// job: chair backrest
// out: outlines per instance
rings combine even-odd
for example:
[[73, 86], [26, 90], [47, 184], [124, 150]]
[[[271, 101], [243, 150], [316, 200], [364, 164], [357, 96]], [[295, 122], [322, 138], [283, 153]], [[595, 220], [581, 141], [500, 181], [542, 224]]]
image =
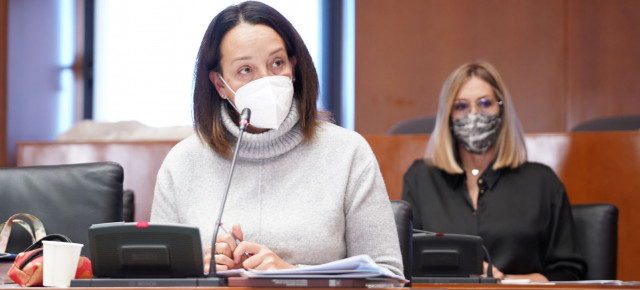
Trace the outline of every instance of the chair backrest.
[[586, 131], [613, 131], [636, 130], [640, 130], [640, 115], [622, 116], [607, 117], [590, 120], [581, 123], [574, 127], [571, 131], [575, 132]]
[[[98, 162], [93, 163], [6, 168], [0, 168], [0, 220], [4, 221], [15, 213], [28, 213], [37, 217], [43, 222], [47, 234], [62, 234], [68, 237], [74, 242], [84, 244], [82, 252], [85, 256], [88, 251], [88, 229], [92, 224], [119, 221], [123, 221], [123, 168], [116, 162]], [[16, 253], [24, 250], [24, 245], [14, 241], [14, 234], [26, 236], [26, 232], [19, 227], [13, 227], [6, 251]]]
[[436, 118], [435, 116], [421, 116], [414, 118], [404, 120], [398, 123], [391, 128], [388, 133], [389, 135], [406, 134], [431, 134], [435, 126]]
[[[403, 262], [404, 272], [405, 279], [411, 279], [412, 275], [412, 266], [413, 228], [412, 220], [413, 216], [411, 205], [407, 202], [403, 200], [391, 200], [392, 207], [396, 224], [399, 240]], [[405, 285], [410, 287], [410, 284]]]
[[580, 204], [572, 205], [572, 211], [575, 227], [575, 235], [578, 248], [581, 252], [587, 264], [587, 271], [585, 280], [616, 280], [618, 228], [618, 216], [619, 212], [616, 205], [604, 203], [598, 203], [596, 204]]
[[133, 190], [129, 189], [123, 191], [123, 218], [124, 222], [133, 222], [135, 219], [135, 195]]

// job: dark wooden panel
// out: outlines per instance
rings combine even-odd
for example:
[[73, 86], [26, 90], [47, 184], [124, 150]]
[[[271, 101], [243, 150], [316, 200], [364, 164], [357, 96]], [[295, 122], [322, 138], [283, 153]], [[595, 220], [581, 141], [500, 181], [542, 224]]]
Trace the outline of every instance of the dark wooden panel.
[[567, 16], [568, 30], [568, 96], [568, 126], [571, 128], [584, 121], [600, 117], [619, 115], [640, 114], [640, 82], [638, 81], [640, 62], [640, 1], [631, 0], [596, 1], [568, 0]]
[[505, 0], [483, 1], [461, 0], [446, 1], [378, 0], [356, 1], [356, 67], [355, 84], [356, 106], [356, 130], [364, 134], [384, 134], [396, 123], [404, 119], [426, 114], [435, 114], [438, 95], [443, 82], [449, 73], [464, 62], [482, 59], [489, 61], [498, 68], [511, 92], [526, 132], [565, 131], [564, 106], [564, 90], [565, 70], [563, 62], [564, 52], [564, 5], [563, 1], [547, 0], [543, 1], [533, 0], [511, 1]]

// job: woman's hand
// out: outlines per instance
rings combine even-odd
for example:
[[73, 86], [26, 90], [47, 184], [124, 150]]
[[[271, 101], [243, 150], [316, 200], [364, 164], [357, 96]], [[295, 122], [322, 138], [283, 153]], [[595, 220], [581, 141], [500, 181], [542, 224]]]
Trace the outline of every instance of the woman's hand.
[[[261, 270], [276, 269], [288, 269], [297, 267], [286, 262], [264, 245], [243, 241], [243, 233], [239, 224], [234, 224], [231, 231], [232, 235], [227, 233], [219, 234], [216, 240], [215, 249], [215, 257], [216, 271], [222, 271], [240, 268]], [[211, 246], [205, 252], [205, 273], [209, 273], [209, 268], [211, 256]], [[236, 238], [241, 242], [236, 245]]]
[[[234, 258], [233, 254], [235, 249], [237, 248], [235, 236], [241, 241], [243, 237], [243, 233], [239, 224], [235, 224], [232, 229], [232, 234], [224, 233], [217, 235], [215, 246], [215, 257], [216, 271], [224, 271], [226, 270], [240, 268], [240, 264], [234, 262]], [[205, 250], [204, 261], [204, 272], [208, 274], [210, 270], [211, 252], [212, 248], [210, 247]]]
[[243, 268], [247, 269], [266, 270], [286, 269], [297, 268], [297, 266], [289, 264], [283, 260], [266, 246], [249, 242], [241, 242], [236, 248], [234, 252], [234, 262], [237, 264], [241, 264]]
[[[501, 272], [498, 268], [493, 265], [492, 266], [492, 273], [493, 277], [499, 279], [499, 280], [503, 280], [505, 278], [505, 274]], [[483, 262], [483, 277], [487, 277], [488, 264], [487, 262]]]
[[[506, 275], [493, 265], [492, 267], [493, 277], [500, 280], [507, 279], [527, 279], [531, 282], [548, 282], [548, 279], [543, 275], [539, 273], [523, 274], [518, 275], [510, 274]], [[488, 263], [483, 261], [483, 276], [486, 277], [487, 273]]]

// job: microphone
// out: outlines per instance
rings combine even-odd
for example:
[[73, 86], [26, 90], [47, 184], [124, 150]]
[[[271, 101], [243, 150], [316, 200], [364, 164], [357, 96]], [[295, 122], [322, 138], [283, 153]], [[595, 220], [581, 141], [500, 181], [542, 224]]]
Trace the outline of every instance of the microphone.
[[[238, 153], [240, 144], [241, 144], [243, 134], [248, 126], [250, 121], [251, 110], [248, 108], [244, 108], [240, 115], [239, 128], [240, 130], [236, 144], [226, 185], [216, 221], [214, 225], [215, 225], [212, 243], [210, 266], [208, 277], [217, 277], [216, 273], [215, 264], [215, 249], [216, 239], [220, 225], [224, 207], [228, 195]], [[224, 283], [220, 283], [221, 286], [224, 286]]]
[[[246, 109], [243, 109], [240, 116], [240, 120], [239, 124], [240, 134], [239, 139], [240, 139], [242, 134], [247, 128], [249, 124], [251, 112], [252, 111], [248, 108], [244, 108]], [[236, 148], [236, 154], [237, 152], [237, 146]], [[239, 140], [237, 144], [241, 143], [239, 142]]]

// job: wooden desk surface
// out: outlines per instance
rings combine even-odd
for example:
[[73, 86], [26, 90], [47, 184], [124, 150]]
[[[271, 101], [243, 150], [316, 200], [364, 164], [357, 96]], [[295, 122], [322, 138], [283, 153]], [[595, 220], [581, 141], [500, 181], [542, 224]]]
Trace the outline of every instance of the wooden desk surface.
[[[596, 289], [640, 289], [640, 285], [551, 285], [529, 285], [473, 284], [415, 284], [410, 288], [374, 288], [377, 289], [391, 289], [395, 290], [410, 289], [446, 289], [469, 290], [477, 289], [488, 290], [497, 289], [495, 290], [516, 289], [528, 290], [543, 289], [555, 289], [559, 290], [578, 289], [583, 290]], [[171, 290], [175, 289], [196, 290], [249, 290], [258, 289], [262, 290], [271, 289], [328, 289], [334, 290], [339, 289], [372, 289], [370, 288], [303, 288], [285, 287], [279, 288], [257, 287], [139, 287], [99, 287], [81, 288], [77, 287], [71, 288], [51, 288], [47, 287], [47, 289], [63, 289], [67, 290], [71, 289], [86, 290]]]

